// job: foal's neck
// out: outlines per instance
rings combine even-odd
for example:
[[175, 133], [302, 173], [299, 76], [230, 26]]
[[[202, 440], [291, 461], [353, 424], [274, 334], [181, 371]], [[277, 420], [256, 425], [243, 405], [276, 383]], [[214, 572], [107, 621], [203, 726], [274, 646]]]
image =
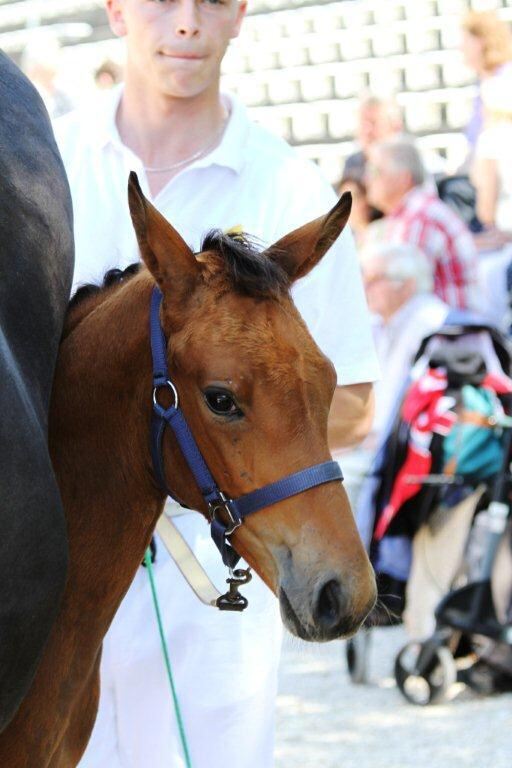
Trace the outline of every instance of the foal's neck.
[[73, 586], [73, 605], [77, 605], [77, 593], [94, 609], [93, 623], [99, 635], [106, 630], [140, 563], [163, 505], [164, 496], [155, 489], [149, 470], [148, 428], [151, 411], [151, 365], [148, 324], [149, 304], [152, 284], [148, 274], [140, 274], [102, 298], [63, 339], [56, 375], [50, 425], [50, 445], [67, 518], [70, 549], [69, 583]]

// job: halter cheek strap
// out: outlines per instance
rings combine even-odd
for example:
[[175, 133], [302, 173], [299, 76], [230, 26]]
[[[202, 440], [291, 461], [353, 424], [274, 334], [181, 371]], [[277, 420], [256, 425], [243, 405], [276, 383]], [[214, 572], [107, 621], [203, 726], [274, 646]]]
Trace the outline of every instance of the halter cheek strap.
[[[217, 486], [201, 453], [179, 406], [177, 390], [169, 377], [166, 352], [166, 342], [159, 318], [162, 295], [156, 285], [152, 292], [150, 318], [150, 331], [153, 366], [153, 412], [151, 432], [151, 451], [154, 470], [159, 484], [166, 494], [173, 495], [167, 487], [163, 462], [162, 442], [166, 426], [171, 428], [208, 508], [212, 537], [222, 556], [223, 562], [233, 569], [240, 558], [230, 541], [230, 536], [243, 522], [248, 515], [324, 483], [343, 480], [343, 474], [337, 462], [327, 461], [299, 471], [235, 499], [228, 498]], [[171, 390], [175, 402], [168, 408], [162, 407], [157, 400], [158, 391], [165, 387]]]

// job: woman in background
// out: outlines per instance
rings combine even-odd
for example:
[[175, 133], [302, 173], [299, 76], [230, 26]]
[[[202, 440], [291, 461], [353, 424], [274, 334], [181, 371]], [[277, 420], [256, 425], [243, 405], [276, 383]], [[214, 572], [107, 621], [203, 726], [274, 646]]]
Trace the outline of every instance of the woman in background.
[[483, 129], [476, 144], [471, 174], [471, 178], [477, 193], [477, 215], [486, 228], [496, 228], [502, 232], [512, 234], [512, 71], [506, 76], [489, 79], [482, 84], [481, 92], [484, 120]]
[[466, 65], [476, 73], [479, 83], [478, 91], [474, 101], [472, 115], [465, 131], [472, 155], [483, 126], [484, 118], [481, 91], [481, 86], [484, 82], [493, 81], [508, 75], [512, 72], [512, 34], [507, 23], [499, 18], [495, 12], [489, 11], [476, 12], [472, 11], [465, 16], [462, 25], [463, 34], [461, 48]]

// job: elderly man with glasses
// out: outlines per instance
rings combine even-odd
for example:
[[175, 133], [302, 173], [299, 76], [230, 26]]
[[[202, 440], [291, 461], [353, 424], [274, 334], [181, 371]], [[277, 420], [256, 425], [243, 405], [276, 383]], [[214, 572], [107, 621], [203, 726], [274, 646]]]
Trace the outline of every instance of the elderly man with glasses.
[[368, 201], [386, 215], [384, 221], [379, 223], [379, 235], [387, 242], [400, 242], [417, 246], [426, 254], [432, 266], [434, 279], [434, 292], [451, 307], [466, 308], [474, 306], [477, 259], [476, 248], [471, 234], [462, 220], [451, 208], [440, 200], [432, 186], [427, 181], [424, 165], [417, 147], [408, 139], [399, 138], [373, 145], [366, 171]]

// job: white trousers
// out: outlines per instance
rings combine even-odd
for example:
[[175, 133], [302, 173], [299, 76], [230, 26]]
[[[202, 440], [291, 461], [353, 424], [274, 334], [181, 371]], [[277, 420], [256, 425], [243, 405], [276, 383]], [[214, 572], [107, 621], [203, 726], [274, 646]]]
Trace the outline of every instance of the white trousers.
[[[244, 613], [221, 612], [200, 602], [183, 578], [161, 542], [157, 540], [156, 582], [170, 656], [193, 768], [225, 768], [228, 764], [241, 768], [270, 768], [273, 763], [275, 706], [282, 628], [276, 598], [256, 575], [241, 591], [249, 600], [249, 606]], [[101, 697], [97, 721], [87, 750], [78, 768], [184, 768], [185, 764], [162, 653], [147, 570], [140, 567], [105, 639], [101, 669]], [[223, 588], [228, 573], [209, 535], [209, 528], [199, 513], [195, 512], [173, 519], [219, 589]]]

